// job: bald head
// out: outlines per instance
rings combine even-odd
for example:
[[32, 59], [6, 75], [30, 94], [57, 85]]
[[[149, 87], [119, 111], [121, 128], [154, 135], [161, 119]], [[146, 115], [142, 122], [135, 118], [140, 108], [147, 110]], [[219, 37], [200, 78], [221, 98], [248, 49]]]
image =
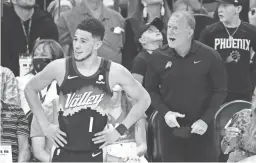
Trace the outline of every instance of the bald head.
[[192, 29], [193, 30], [195, 30], [195, 26], [196, 24], [194, 16], [189, 13], [190, 12], [184, 11], [177, 11], [175, 12], [171, 15], [170, 20], [176, 21], [180, 21], [188, 25], [188, 27]]

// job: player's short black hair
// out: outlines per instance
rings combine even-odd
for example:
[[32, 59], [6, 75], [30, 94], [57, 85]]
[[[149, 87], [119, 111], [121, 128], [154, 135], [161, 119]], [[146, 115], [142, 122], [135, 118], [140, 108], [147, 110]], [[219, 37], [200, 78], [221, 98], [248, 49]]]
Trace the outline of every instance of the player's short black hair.
[[98, 20], [94, 18], [88, 18], [84, 20], [79, 24], [78, 23], [77, 29], [83, 30], [88, 32], [91, 33], [93, 37], [100, 37], [101, 40], [103, 40], [105, 32], [105, 28], [103, 24]]

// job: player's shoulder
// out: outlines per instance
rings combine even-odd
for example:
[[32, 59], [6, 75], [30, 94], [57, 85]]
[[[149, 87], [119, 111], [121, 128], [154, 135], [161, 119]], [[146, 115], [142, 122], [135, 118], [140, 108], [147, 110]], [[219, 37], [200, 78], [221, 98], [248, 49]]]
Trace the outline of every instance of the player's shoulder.
[[49, 63], [46, 68], [47, 68], [49, 72], [54, 73], [60, 74], [58, 73], [63, 72], [65, 72], [66, 62], [67, 58], [60, 58], [62, 59], [57, 59]]
[[128, 71], [124, 66], [118, 63], [112, 61], [108, 61], [110, 62], [110, 72], [114, 72], [119, 74], [120, 73], [121, 73], [126, 70]]
[[242, 29], [251, 33], [254, 35], [256, 35], [256, 27], [253, 25], [243, 21], [241, 22], [242, 24]]

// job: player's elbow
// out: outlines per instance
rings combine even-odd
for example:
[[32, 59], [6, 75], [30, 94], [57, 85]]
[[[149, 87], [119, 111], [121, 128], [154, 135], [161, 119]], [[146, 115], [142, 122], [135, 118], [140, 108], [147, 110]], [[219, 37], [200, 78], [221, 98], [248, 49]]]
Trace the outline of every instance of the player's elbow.
[[149, 94], [145, 89], [144, 91], [144, 95], [142, 97], [145, 104], [145, 111], [148, 109], [151, 103], [151, 98]]

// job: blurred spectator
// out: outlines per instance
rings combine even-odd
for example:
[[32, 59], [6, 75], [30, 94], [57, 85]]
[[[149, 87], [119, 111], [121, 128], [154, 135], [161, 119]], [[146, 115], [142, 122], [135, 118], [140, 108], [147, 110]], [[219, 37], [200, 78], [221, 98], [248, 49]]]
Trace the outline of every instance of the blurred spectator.
[[249, 13], [248, 14], [249, 19], [249, 23], [255, 26], [256, 26], [256, 4], [255, 7], [250, 9]]
[[[221, 148], [224, 154], [228, 154], [229, 155], [227, 163], [228, 162], [236, 162], [241, 161], [242, 163], [244, 159], [247, 159], [252, 156], [256, 155], [256, 138], [255, 140], [256, 132], [256, 127], [255, 129], [256, 121], [256, 112], [255, 105], [252, 106], [255, 106], [250, 109], [244, 109], [240, 111], [233, 115], [233, 116], [226, 126], [225, 129], [225, 135], [221, 143]], [[256, 101], [252, 102], [255, 103]]]
[[104, 6], [102, 0], [82, 0], [81, 4], [75, 7], [70, 11], [63, 13], [59, 19], [57, 23], [59, 34], [59, 40], [64, 50], [65, 56], [69, 56], [72, 55], [70, 51], [72, 47], [72, 39], [76, 30], [78, 24], [83, 20], [87, 18], [94, 17], [100, 20], [104, 25], [106, 30], [104, 40], [102, 45], [99, 50], [99, 56], [113, 61], [121, 64], [122, 56], [122, 51], [124, 39], [124, 20], [122, 16], [117, 12], [109, 8]]
[[[143, 25], [140, 30], [140, 31], [136, 37], [136, 39], [139, 43], [142, 48], [141, 49], [139, 53], [135, 58], [132, 64], [131, 72], [134, 78], [140, 83], [144, 86], [145, 82], [145, 77], [147, 69], [148, 62], [150, 56], [153, 52], [155, 50], [162, 46], [163, 38], [163, 34], [162, 36], [161, 32], [163, 28], [163, 23], [161, 19], [159, 18], [155, 18], [151, 23], [147, 25]], [[146, 112], [147, 116], [150, 117], [150, 116], [153, 112], [153, 108], [151, 106]]]
[[[132, 15], [126, 19], [125, 32], [126, 33], [125, 40], [123, 55], [123, 60], [122, 64], [128, 69], [130, 70], [132, 66], [132, 60], [133, 62], [135, 56], [139, 53], [140, 47], [135, 39], [136, 39], [135, 36], [138, 35], [139, 30], [142, 25], [152, 22], [155, 18], [161, 18], [164, 23], [164, 27], [162, 31], [163, 35], [167, 34], [166, 33], [166, 28], [169, 17], [171, 13], [166, 0], [143, 0], [138, 2], [137, 0], [133, 1], [134, 0], [130, 0], [129, 2], [128, 11], [130, 7], [135, 6], [135, 10], [134, 10]], [[164, 36], [163, 45], [167, 42], [165, 37]]]
[[[106, 146], [104, 150], [106, 151], [106, 157], [105, 161], [108, 162], [124, 162], [128, 161], [135, 162], [139, 162], [143, 163], [147, 162], [144, 156], [146, 154], [147, 148], [146, 130], [147, 126], [146, 116], [144, 116], [136, 122], [132, 127], [128, 129], [122, 137], [112, 144]], [[125, 118], [128, 114], [133, 105], [125, 93], [119, 85], [116, 85], [113, 89], [113, 94], [112, 99], [115, 105], [111, 111], [109, 113], [108, 123], [106, 127], [106, 129], [112, 129], [118, 126]]]
[[49, 38], [57, 40], [58, 36], [57, 28], [50, 14], [47, 13], [34, 6], [35, 6], [35, 0], [12, 0], [12, 4], [4, 3], [4, 11], [2, 21], [1, 31], [2, 35], [1, 48], [2, 46], [1, 53], [1, 61], [2, 65], [9, 68], [13, 72], [15, 76], [19, 76], [20, 72], [20, 68], [19, 63], [20, 56], [31, 56], [29, 54], [32, 50], [34, 43], [38, 38], [42, 39]]
[[1, 145], [11, 146], [12, 158], [12, 162], [27, 162], [30, 158], [30, 153], [28, 140], [29, 134], [28, 122], [27, 121], [25, 115], [23, 111], [20, 107], [20, 103], [17, 85], [15, 77], [13, 73], [7, 68], [0, 66], [0, 80], [1, 85], [0, 90], [0, 98], [1, 120], [1, 128], [0, 126], [1, 134]]
[[36, 3], [42, 11], [46, 11], [48, 5], [53, 1], [55, 0], [36, 0]]
[[55, 0], [54, 2], [53, 0], [47, 8], [47, 10], [50, 14], [51, 12], [52, 17], [54, 18], [54, 22], [56, 23], [58, 18], [64, 13], [62, 12], [65, 12], [72, 9], [73, 7], [73, 6], [70, 0], [64, 0], [58, 1], [60, 0]]
[[217, 161], [217, 154], [215, 149], [213, 127], [212, 123], [215, 114], [224, 100], [226, 95], [226, 75], [224, 65], [220, 56], [216, 51], [193, 39], [193, 35], [195, 28], [195, 19], [188, 11], [179, 11], [173, 13], [168, 23], [167, 36], [168, 44], [156, 50], [150, 55], [145, 81], [145, 86], [150, 94], [153, 106], [165, 121], [159, 121], [163, 133], [161, 139], [163, 139], [162, 149], [161, 153], [163, 162], [212, 162]]
[[228, 77], [228, 92], [226, 102], [237, 100], [242, 100], [251, 101], [252, 94], [253, 88], [251, 76], [252, 73], [255, 69], [256, 64], [255, 57], [251, 60], [251, 47], [255, 52], [256, 48], [256, 28], [253, 26], [243, 21], [239, 18], [239, 14], [242, 9], [241, 3], [243, 3], [243, 0], [219, 0], [221, 1], [218, 8], [218, 13], [220, 17], [220, 21], [212, 25], [209, 25], [201, 34], [200, 41], [218, 51], [225, 63]]
[[[54, 40], [42, 39], [37, 42], [32, 51], [32, 64], [33, 68], [32, 69], [29, 73], [22, 77], [17, 78], [18, 82], [19, 94], [20, 94], [21, 106], [25, 113], [27, 114], [30, 110], [29, 106], [27, 102], [24, 94], [24, 90], [27, 83], [34, 77], [36, 73], [38, 73], [48, 64], [52, 61], [63, 57], [64, 56], [63, 51], [60, 45], [56, 42]], [[46, 103], [46, 104], [50, 102], [57, 97], [56, 83], [57, 84], [55, 81], [53, 83], [39, 93], [39, 96], [43, 104]]]
[[200, 3], [199, 0], [177, 0], [174, 4], [173, 8], [174, 10], [173, 9], [174, 13], [176, 11], [180, 11], [182, 10], [187, 11], [192, 14], [203, 14], [208, 15], [208, 13], [206, 9], [201, 5], [204, 5]]

